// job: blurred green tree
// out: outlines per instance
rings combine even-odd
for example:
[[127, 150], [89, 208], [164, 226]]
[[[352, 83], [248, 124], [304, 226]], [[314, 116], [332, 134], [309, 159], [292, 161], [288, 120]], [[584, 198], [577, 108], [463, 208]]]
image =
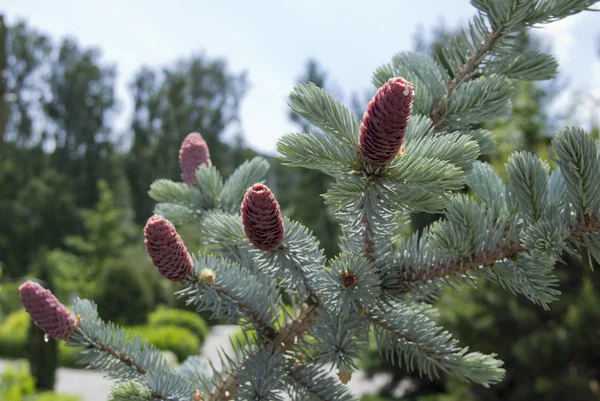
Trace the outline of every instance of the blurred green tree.
[[208, 144], [212, 161], [224, 175], [230, 174], [238, 164], [253, 152], [247, 149], [238, 141], [237, 146], [224, 143], [223, 136], [226, 132], [234, 134], [239, 116], [239, 104], [247, 89], [246, 77], [244, 73], [236, 74], [230, 71], [225, 61], [221, 59], [210, 59], [202, 54], [161, 69], [144, 68], [137, 73], [130, 87], [134, 102], [134, 112], [131, 128], [133, 137], [130, 151], [126, 162], [127, 176], [131, 185], [136, 222], [143, 224], [152, 213], [154, 204], [147, 194], [150, 184], [159, 177], [180, 180], [180, 173], [177, 156], [182, 141], [189, 132], [200, 132]]
[[114, 68], [104, 65], [100, 59], [100, 52], [94, 49], [82, 49], [72, 40], [66, 39], [57, 47], [45, 36], [20, 21], [4, 30], [6, 58], [3, 80], [8, 113], [3, 130], [3, 156], [0, 160], [0, 214], [4, 217], [0, 223], [0, 253], [8, 277], [23, 277], [42, 248], [51, 249], [63, 246], [63, 236], [82, 232], [83, 228], [76, 207], [91, 207], [97, 199], [96, 181], [104, 177], [116, 188], [124, 188], [118, 199], [126, 199], [127, 185], [118, 171], [119, 167], [113, 154], [108, 116], [114, 105]]
[[113, 192], [105, 181], [101, 180], [96, 183], [99, 199], [93, 209], [81, 209], [79, 213], [84, 227], [84, 234], [68, 236], [64, 239], [66, 249], [54, 249], [47, 256], [47, 261], [54, 267], [58, 292], [67, 295], [76, 293], [82, 296], [93, 296], [96, 284], [104, 268], [118, 259], [127, 245], [133, 243], [135, 234], [137, 230], [132, 221], [128, 219], [123, 209], [116, 205]]
[[114, 151], [114, 147], [108, 122], [115, 105], [114, 87], [115, 83], [115, 68], [101, 61], [101, 52], [94, 48], [83, 49], [72, 39], [67, 38], [63, 40], [59, 47], [52, 52], [50, 71], [47, 78], [47, 89], [42, 101], [43, 110], [48, 121], [45, 127], [45, 135], [48, 139], [47, 146], [54, 147], [51, 157], [52, 163], [60, 173], [68, 176], [72, 184], [76, 202], [79, 207], [91, 207], [97, 200], [96, 182], [100, 179], [106, 179], [119, 173], [113, 171], [116, 167], [111, 158]]
[[[286, 214], [291, 218], [300, 222], [310, 229], [319, 238], [327, 256], [330, 258], [339, 253], [338, 239], [339, 233], [339, 227], [332, 212], [326, 207], [321, 196], [326, 192], [332, 179], [320, 171], [301, 168], [286, 168], [277, 168], [278, 178], [277, 183], [278, 187], [277, 196], [286, 210]], [[311, 82], [318, 86], [327, 90], [327, 75], [315, 59], [308, 59], [304, 71], [297, 81], [297, 84]], [[301, 133], [318, 132], [320, 131], [303, 118], [291, 111], [288, 115], [290, 120], [296, 125]]]

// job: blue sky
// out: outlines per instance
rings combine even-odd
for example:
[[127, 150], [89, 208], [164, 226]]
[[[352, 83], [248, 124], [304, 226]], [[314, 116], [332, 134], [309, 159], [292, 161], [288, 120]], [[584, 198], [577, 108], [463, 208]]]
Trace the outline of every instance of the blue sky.
[[[273, 152], [277, 138], [295, 129], [287, 120], [286, 98], [308, 57], [315, 57], [328, 72], [337, 93], [346, 96], [370, 88], [371, 73], [377, 66], [390, 60], [394, 53], [411, 48], [414, 33], [420, 26], [427, 31], [442, 20], [451, 27], [463, 24], [474, 12], [467, 0], [272, 0], [238, 1], [172, 0], [168, 2], [153, 0], [114, 0], [92, 1], [62, 0], [4, 0], [2, 10], [10, 23], [22, 18], [57, 39], [66, 35], [75, 36], [82, 45], [101, 47], [106, 61], [116, 64], [119, 73], [118, 92], [122, 109], [116, 126], [125, 130], [131, 109], [127, 86], [134, 72], [142, 65], [162, 65], [179, 58], [202, 52], [211, 57], [226, 57], [233, 71], [247, 70], [251, 87], [242, 105], [242, 128], [248, 143], [259, 151]], [[587, 90], [600, 98], [600, 60], [595, 51], [600, 39], [600, 13], [587, 12], [537, 30], [544, 39], [553, 43], [553, 51], [559, 60], [563, 77], [569, 80], [571, 90]], [[590, 104], [579, 109], [579, 121], [590, 121]], [[567, 93], [561, 103], [567, 104], [573, 100]]]

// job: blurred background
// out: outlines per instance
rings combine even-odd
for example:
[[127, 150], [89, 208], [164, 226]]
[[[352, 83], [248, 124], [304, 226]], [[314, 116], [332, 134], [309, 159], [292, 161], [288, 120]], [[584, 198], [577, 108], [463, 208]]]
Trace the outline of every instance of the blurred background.
[[[314, 128], [288, 111], [285, 98], [295, 83], [311, 81], [326, 89], [360, 115], [376, 90], [370, 82], [371, 72], [401, 50], [415, 50], [439, 56], [448, 36], [465, 25], [474, 10], [467, 0], [395, 1], [288, 0], [252, 2], [176, 1], [132, 1], [4, 0], [0, 8], [0, 261], [0, 401], [93, 401], [106, 399], [108, 385], [97, 373], [77, 371], [69, 349], [45, 339], [20, 307], [17, 288], [27, 278], [36, 277], [65, 301], [77, 296], [96, 299], [102, 317], [131, 328], [164, 350], [174, 364], [203, 349], [213, 349], [227, 327], [191, 312], [173, 296], [172, 285], [160, 279], [144, 249], [142, 229], [154, 206], [147, 193], [150, 183], [158, 178], [180, 179], [177, 155], [181, 141], [190, 132], [200, 132], [208, 142], [213, 162], [226, 177], [244, 160], [260, 153], [273, 164], [269, 182], [286, 214], [315, 231], [329, 257], [336, 255], [338, 227], [318, 195], [325, 192], [330, 180], [320, 172], [283, 167], [274, 159], [276, 138], [288, 132], [315, 132]], [[488, 283], [443, 295], [438, 302], [441, 323], [472, 349], [497, 355], [506, 362], [507, 379], [491, 389], [462, 383], [444, 375], [432, 382], [383, 362], [376, 350], [368, 352], [350, 388], [366, 400], [472, 401], [479, 400], [600, 400], [600, 276], [581, 261], [567, 259], [557, 266], [563, 296], [547, 311]], [[521, 38], [523, 47], [538, 47], [553, 53], [560, 62], [560, 75], [550, 82], [517, 84], [512, 118], [485, 123], [496, 135], [497, 152], [488, 159], [502, 175], [509, 152], [528, 149], [545, 157], [551, 136], [561, 125], [580, 124], [598, 139], [600, 128], [600, 15], [587, 12], [530, 32]], [[201, 238], [193, 225], [178, 229], [191, 251], [199, 248]], [[414, 216], [413, 230], [432, 220], [429, 216]]]

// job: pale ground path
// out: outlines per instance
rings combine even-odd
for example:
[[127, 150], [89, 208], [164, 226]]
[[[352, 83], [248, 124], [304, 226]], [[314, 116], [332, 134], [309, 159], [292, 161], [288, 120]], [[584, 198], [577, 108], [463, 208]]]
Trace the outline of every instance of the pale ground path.
[[[57, 375], [57, 386], [56, 391], [80, 396], [86, 401], [107, 401], [113, 381], [104, 378], [102, 373], [86, 370], [80, 370], [60, 368]], [[221, 347], [228, 351], [230, 348], [229, 335], [238, 330], [237, 326], [224, 325], [213, 327], [210, 334], [204, 343], [201, 350], [201, 355], [214, 361], [218, 361], [218, 355], [217, 351]], [[385, 377], [377, 377], [372, 381], [365, 379], [361, 372], [357, 372], [348, 386], [354, 394], [359, 395], [372, 393], [385, 384]], [[9, 361], [0, 360], [0, 371], [3, 371]]]

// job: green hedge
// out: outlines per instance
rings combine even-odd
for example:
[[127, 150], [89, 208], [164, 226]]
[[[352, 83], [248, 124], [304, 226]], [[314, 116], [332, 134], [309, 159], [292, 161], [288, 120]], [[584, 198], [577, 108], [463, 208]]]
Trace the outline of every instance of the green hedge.
[[8, 315], [0, 327], [0, 357], [7, 358], [26, 358], [27, 354], [27, 333], [29, 328], [30, 320], [29, 315], [23, 310], [19, 310]]
[[81, 401], [80, 397], [71, 395], [52, 392], [44, 392], [35, 394], [35, 382], [30, 373], [29, 364], [25, 361], [19, 361], [8, 365], [6, 369], [0, 375], [0, 400], [5, 401]]
[[0, 327], [0, 334], [18, 334], [24, 336], [26, 336], [29, 328], [30, 320], [29, 316], [25, 310], [21, 309], [22, 310], [15, 311], [8, 315]]
[[203, 318], [196, 313], [190, 311], [160, 307], [160, 308], [148, 315], [148, 326], [174, 326], [188, 329], [190, 331], [197, 336], [202, 343], [208, 335], [209, 330], [207, 325]]
[[59, 393], [53, 392], [44, 392], [39, 394], [32, 400], [27, 401], [83, 401], [80, 397], [73, 395]]
[[159, 327], [143, 326], [130, 327], [132, 333], [141, 335], [146, 340], [155, 345], [158, 349], [171, 351], [175, 354], [180, 362], [184, 361], [188, 357], [199, 353], [201, 342], [191, 331], [185, 328], [173, 326], [161, 326]]
[[6, 316], [22, 308], [19, 297], [19, 293], [18, 289], [21, 284], [20, 282], [14, 282], [9, 283], [5, 283], [0, 286], [0, 315]]
[[138, 325], [146, 323], [147, 314], [154, 309], [154, 294], [150, 283], [146, 281], [143, 272], [139, 270], [136, 266], [123, 261], [117, 261], [105, 267], [98, 283], [97, 294], [94, 298], [98, 308], [98, 312], [101, 318], [105, 321], [110, 321], [120, 325]]

